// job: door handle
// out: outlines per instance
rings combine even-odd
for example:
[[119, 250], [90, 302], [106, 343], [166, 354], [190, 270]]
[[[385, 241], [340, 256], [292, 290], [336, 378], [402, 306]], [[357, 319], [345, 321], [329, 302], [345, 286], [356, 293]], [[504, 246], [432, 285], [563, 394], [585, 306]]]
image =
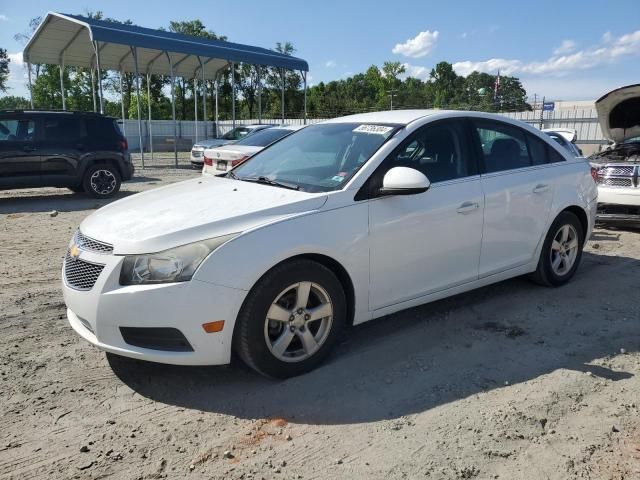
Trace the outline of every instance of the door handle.
[[539, 184], [533, 189], [533, 193], [540, 194], [538, 193], [543, 193], [549, 190], [549, 185], [545, 184]]
[[479, 209], [479, 204], [476, 202], [465, 202], [459, 206], [457, 210], [457, 214], [458, 213], [464, 214], [472, 212], [478, 209]]

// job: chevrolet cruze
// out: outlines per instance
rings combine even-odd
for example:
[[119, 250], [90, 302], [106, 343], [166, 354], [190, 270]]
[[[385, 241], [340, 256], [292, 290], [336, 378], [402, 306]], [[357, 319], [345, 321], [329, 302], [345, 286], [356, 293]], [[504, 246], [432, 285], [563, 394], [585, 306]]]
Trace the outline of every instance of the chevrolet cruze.
[[598, 193], [587, 162], [571, 156], [547, 136], [524, 123], [485, 113], [411, 110], [374, 113], [344, 117], [309, 126], [278, 141], [222, 176], [202, 177], [152, 190], [114, 202], [85, 218], [72, 239], [63, 264], [63, 288], [69, 323], [78, 334], [101, 349], [128, 357], [173, 364], [208, 365], [229, 363], [233, 350], [253, 369], [271, 377], [288, 377], [310, 371], [327, 357], [345, 327], [526, 273], [543, 285], [559, 286], [569, 281], [578, 267], [585, 242], [593, 226]]

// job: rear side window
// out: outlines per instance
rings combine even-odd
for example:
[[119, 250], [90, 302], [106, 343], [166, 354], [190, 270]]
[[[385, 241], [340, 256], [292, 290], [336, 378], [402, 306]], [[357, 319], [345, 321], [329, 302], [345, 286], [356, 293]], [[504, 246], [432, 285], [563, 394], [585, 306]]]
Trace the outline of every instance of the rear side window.
[[2, 119], [0, 122], [0, 142], [23, 141], [32, 141], [34, 138], [34, 131], [35, 125], [32, 120]]
[[121, 136], [121, 132], [116, 120], [110, 118], [98, 117], [88, 117], [86, 120], [87, 135], [91, 138], [108, 139], [113, 139]]
[[485, 168], [485, 172], [489, 173], [522, 168], [530, 166], [530, 159], [526, 139], [523, 131], [515, 127], [509, 125], [496, 122], [484, 121], [474, 121], [475, 127], [481, 145]]
[[556, 149], [550, 146], [547, 146], [547, 151], [550, 164], [551, 163], [563, 162], [567, 160], [560, 154], [560, 153], [556, 151]]
[[525, 133], [528, 148], [531, 160], [531, 165], [542, 165], [548, 163], [547, 158], [548, 158], [546, 149], [547, 145], [543, 141], [531, 134]]
[[84, 135], [84, 130], [79, 119], [71, 117], [59, 117], [57, 118], [45, 118], [42, 123], [43, 129], [43, 138], [45, 141], [56, 142], [71, 142], [80, 139]]

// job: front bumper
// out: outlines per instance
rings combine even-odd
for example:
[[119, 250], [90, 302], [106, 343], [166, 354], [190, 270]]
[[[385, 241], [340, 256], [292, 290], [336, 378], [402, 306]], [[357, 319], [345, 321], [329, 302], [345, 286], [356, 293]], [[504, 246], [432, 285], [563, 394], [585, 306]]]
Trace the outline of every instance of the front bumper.
[[640, 226], [640, 188], [636, 187], [624, 188], [599, 186], [598, 191], [598, 198], [597, 221], [602, 224], [626, 226]]
[[193, 168], [202, 168], [204, 164], [204, 151], [196, 151], [194, 156], [194, 151], [192, 150], [190, 154], [190, 161], [192, 165]]
[[[229, 363], [234, 323], [247, 292], [197, 280], [168, 284], [125, 286], [119, 285], [119, 274], [123, 257], [82, 251], [79, 259], [105, 265], [93, 288], [87, 291], [77, 290], [69, 286], [63, 276], [62, 287], [69, 323], [76, 332], [86, 340], [101, 349], [115, 354], [138, 359], [178, 365], [220, 365]], [[128, 344], [121, 333], [120, 327], [154, 328], [177, 328], [188, 342], [193, 351], [170, 351], [145, 348]], [[216, 333], [206, 333], [201, 325], [217, 320], [225, 320], [224, 330]]]

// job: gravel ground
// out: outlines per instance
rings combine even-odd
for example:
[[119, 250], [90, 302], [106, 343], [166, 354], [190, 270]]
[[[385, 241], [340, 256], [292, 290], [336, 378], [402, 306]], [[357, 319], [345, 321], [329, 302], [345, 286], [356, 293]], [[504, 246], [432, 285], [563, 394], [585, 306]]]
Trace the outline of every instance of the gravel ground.
[[[75, 195], [62, 189], [0, 191], [0, 478], [91, 478], [340, 479], [415, 478], [442, 479], [640, 479], [640, 305], [636, 291], [640, 285], [640, 232], [598, 229], [590, 240], [574, 282], [560, 289], [547, 289], [516, 279], [403, 312], [352, 329], [326, 365], [305, 376], [279, 382], [265, 380], [237, 364], [227, 367], [170, 367], [105, 355], [75, 335], [67, 324], [60, 288], [60, 266], [69, 238], [82, 219], [104, 203]], [[193, 176], [193, 171], [148, 168], [124, 187], [120, 196]]]

